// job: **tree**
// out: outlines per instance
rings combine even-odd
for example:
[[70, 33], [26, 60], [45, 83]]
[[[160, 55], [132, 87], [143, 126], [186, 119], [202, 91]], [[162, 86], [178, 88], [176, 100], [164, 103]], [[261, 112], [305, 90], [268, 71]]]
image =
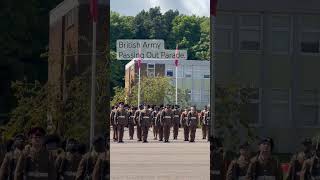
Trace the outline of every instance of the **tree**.
[[225, 146], [229, 149], [236, 149], [240, 142], [240, 138], [244, 136], [246, 137], [248, 141], [252, 141], [256, 138], [254, 133], [252, 129], [249, 125], [248, 113], [251, 112], [246, 112], [244, 108], [249, 102], [249, 98], [252, 94], [252, 90], [251, 92], [249, 87], [241, 87], [235, 83], [230, 83], [232, 84], [221, 86], [223, 85], [216, 85], [216, 93], [215, 98], [216, 96], [215, 109], [215, 126], [216, 134], [221, 137], [224, 137]]
[[[175, 87], [170, 84], [170, 78], [166, 77], [151, 77], [153, 78], [147, 77], [149, 78], [143, 78], [141, 81], [141, 103], [145, 103], [153, 105], [160, 105], [165, 103], [174, 104], [175, 104]], [[115, 87], [115, 92], [116, 90], [115, 96], [113, 96], [112, 103], [110, 104], [114, 105], [120, 101], [124, 101], [126, 99], [128, 104], [135, 105], [137, 105], [138, 101], [138, 86], [137, 84], [133, 86], [131, 91], [127, 97], [124, 88]], [[187, 93], [187, 90], [178, 89], [178, 104], [183, 107], [185, 107], [189, 105], [189, 101], [190, 99]]]

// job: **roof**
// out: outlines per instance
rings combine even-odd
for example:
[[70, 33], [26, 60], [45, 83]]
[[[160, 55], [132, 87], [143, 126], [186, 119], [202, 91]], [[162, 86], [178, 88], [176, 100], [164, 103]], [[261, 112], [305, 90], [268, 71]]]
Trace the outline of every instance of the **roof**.
[[[182, 65], [189, 65], [208, 66], [210, 65], [210, 61], [206, 60], [179, 60], [179, 64]], [[143, 58], [142, 63], [151, 63], [158, 64], [175, 65], [174, 60], [162, 59], [144, 59]], [[129, 68], [133, 65], [135, 64], [133, 63], [139, 59], [137, 58], [135, 58], [130, 61], [130, 62], [126, 64], [125, 69], [127, 70]]]

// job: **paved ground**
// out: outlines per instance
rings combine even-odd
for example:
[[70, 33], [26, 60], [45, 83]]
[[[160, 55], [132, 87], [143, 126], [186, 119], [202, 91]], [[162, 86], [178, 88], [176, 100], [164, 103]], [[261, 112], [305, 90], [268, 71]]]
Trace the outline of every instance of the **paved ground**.
[[[127, 128], [125, 132], [124, 144], [111, 143], [111, 179], [114, 180], [209, 180], [209, 170], [210, 166], [209, 153], [209, 144], [206, 140], [202, 140], [201, 129], [197, 129], [196, 142], [194, 143], [183, 142], [183, 130], [179, 129], [179, 135], [178, 140], [172, 140], [172, 130], [170, 136], [170, 143], [162, 143], [153, 139], [153, 134], [151, 130], [149, 132], [149, 143], [136, 142], [136, 133], [134, 139], [129, 141]], [[112, 131], [111, 133], [111, 139], [112, 137]]]

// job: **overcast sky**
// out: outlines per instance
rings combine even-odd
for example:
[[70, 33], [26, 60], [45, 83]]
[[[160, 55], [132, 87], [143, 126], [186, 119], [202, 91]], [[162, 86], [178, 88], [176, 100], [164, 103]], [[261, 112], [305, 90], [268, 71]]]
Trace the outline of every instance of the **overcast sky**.
[[203, 16], [209, 16], [210, 14], [210, 0], [110, 0], [110, 7], [112, 11], [116, 11], [122, 15], [130, 16], [134, 16], [138, 13], [144, 9], [147, 10], [152, 7], [159, 6], [160, 6], [162, 14], [170, 9], [176, 10], [177, 9], [180, 13], [181, 14]]

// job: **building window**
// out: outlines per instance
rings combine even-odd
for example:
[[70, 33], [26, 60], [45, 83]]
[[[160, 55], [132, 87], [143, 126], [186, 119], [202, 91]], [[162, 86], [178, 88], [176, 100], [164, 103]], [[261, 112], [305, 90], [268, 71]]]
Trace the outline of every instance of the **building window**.
[[259, 15], [243, 15], [241, 16], [240, 17], [240, 32], [239, 36], [240, 46], [240, 50], [247, 51], [257, 51], [261, 49], [262, 48], [261, 45], [262, 38], [261, 33], [261, 16]]
[[66, 15], [66, 26], [67, 28], [73, 25], [74, 23], [74, 14], [73, 10], [70, 10]]
[[241, 105], [240, 110], [240, 118], [243, 120], [247, 121], [249, 124], [254, 125], [259, 124], [260, 120], [260, 101], [261, 97], [260, 89], [256, 88], [244, 88], [240, 90], [240, 97], [241, 95], [243, 99], [244, 98], [246, 103]]
[[232, 49], [233, 37], [232, 32], [233, 34], [233, 15], [231, 14], [222, 14], [217, 17], [217, 19], [216, 23], [217, 27], [215, 32], [216, 34], [215, 39], [216, 41], [217, 51], [229, 51]]
[[319, 98], [319, 91], [317, 90], [305, 90], [298, 100], [299, 102], [299, 116], [298, 116], [301, 121], [300, 123], [304, 126], [314, 126], [319, 125]]
[[147, 67], [147, 76], [150, 77], [154, 77], [155, 75], [155, 64], [148, 64]]
[[171, 69], [167, 70], [166, 75], [169, 77], [173, 77], [173, 70], [169, 70]]
[[193, 76], [189, 73], [186, 73], [185, 76], [187, 78], [191, 78]]
[[205, 79], [210, 78], [210, 75], [205, 75], [203, 76]]
[[291, 21], [290, 16], [272, 16], [272, 52], [281, 53], [288, 53], [290, 49], [290, 31]]
[[300, 17], [301, 25], [302, 29], [301, 36], [300, 45], [300, 49], [302, 53], [313, 54], [319, 54], [320, 52], [320, 27], [319, 22], [320, 18], [319, 16], [311, 15], [305, 15]]

